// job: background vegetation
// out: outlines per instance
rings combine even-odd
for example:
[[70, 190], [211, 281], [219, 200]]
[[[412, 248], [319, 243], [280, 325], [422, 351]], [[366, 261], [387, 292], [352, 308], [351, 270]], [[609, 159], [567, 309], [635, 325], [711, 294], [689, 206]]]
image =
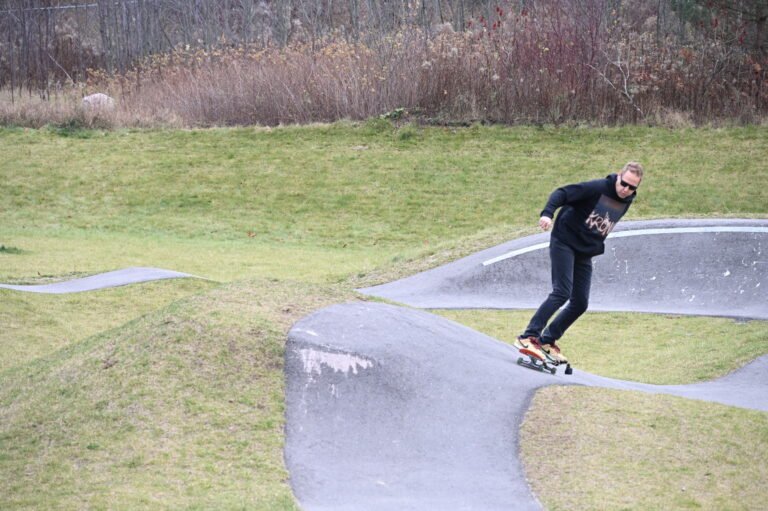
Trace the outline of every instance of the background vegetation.
[[[768, 61], [765, 39], [767, 0], [712, 1], [708, 0], [504, 0], [496, 2], [474, 0], [366, 1], [248, 0], [188, 3], [176, 0], [98, 1], [9, 0], [0, 16], [0, 74], [0, 85], [5, 92], [0, 105], [0, 123], [7, 125], [172, 126], [270, 125], [370, 118], [377, 115], [408, 116], [432, 123], [465, 123], [475, 121], [512, 124], [576, 123], [689, 125], [707, 123], [761, 123], [768, 109], [765, 77]], [[80, 97], [98, 90], [117, 98], [116, 108], [84, 109]]]

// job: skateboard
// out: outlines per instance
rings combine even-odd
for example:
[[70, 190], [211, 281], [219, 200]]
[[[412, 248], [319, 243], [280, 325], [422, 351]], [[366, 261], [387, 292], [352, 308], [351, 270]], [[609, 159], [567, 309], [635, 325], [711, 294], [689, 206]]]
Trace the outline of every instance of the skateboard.
[[[521, 357], [518, 358], [517, 363], [518, 365], [542, 372], [549, 372], [554, 376], [556, 373], [557, 367], [560, 363], [543, 352], [544, 358], [542, 358], [541, 353], [537, 351], [530, 350], [526, 348], [518, 348], [519, 353], [528, 357], [528, 359]], [[565, 362], [566, 366], [565, 375], [572, 375], [572, 369], [570, 363]]]

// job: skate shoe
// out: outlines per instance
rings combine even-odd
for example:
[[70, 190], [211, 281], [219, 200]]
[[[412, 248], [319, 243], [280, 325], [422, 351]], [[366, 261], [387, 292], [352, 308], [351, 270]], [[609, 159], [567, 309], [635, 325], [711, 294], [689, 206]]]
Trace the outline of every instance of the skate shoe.
[[540, 349], [540, 344], [538, 338], [533, 336], [526, 337], [521, 335], [517, 337], [514, 343], [514, 346], [519, 349], [529, 349], [533, 345], [535, 348]]
[[514, 346], [519, 349], [526, 349], [538, 354], [541, 359], [543, 360], [547, 358], [547, 354], [544, 350], [539, 338], [533, 336], [527, 337], [520, 336], [515, 340]]
[[539, 344], [539, 349], [547, 354], [550, 358], [554, 360], [559, 364], [564, 364], [569, 363], [567, 359], [562, 353], [559, 347], [554, 342], [547, 344]]

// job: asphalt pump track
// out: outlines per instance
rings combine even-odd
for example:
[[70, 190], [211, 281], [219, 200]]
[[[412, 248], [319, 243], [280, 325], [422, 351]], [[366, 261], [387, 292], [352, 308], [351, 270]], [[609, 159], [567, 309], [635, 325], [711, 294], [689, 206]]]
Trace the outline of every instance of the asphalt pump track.
[[[541, 373], [517, 366], [518, 351], [513, 347], [444, 318], [413, 308], [536, 308], [549, 291], [548, 234], [515, 240], [441, 267], [388, 284], [360, 290], [366, 294], [406, 304], [410, 307], [368, 302], [343, 303], [319, 311], [299, 321], [290, 331], [286, 349], [286, 462], [295, 495], [304, 510], [483, 510], [541, 509], [541, 505], [530, 491], [518, 455], [518, 431], [536, 389], [549, 385], [577, 385], [666, 394], [768, 412], [768, 354], [716, 381], [687, 385], [651, 385], [611, 379], [576, 370], [569, 376]], [[595, 259], [592, 309], [693, 314], [768, 319], [768, 221], [738, 220], [625, 222], [609, 239], [605, 256]]]
[[[761, 319], [768, 319], [768, 220], [709, 219], [705, 220], [665, 220], [621, 222], [608, 237], [605, 254], [593, 259], [593, 279], [589, 309], [595, 311], [624, 311], [703, 315]], [[550, 291], [549, 232], [513, 240], [428, 271], [393, 282], [359, 290], [363, 293], [419, 308], [536, 309]]]
[[158, 268], [138, 267], [131, 267], [81, 278], [46, 284], [24, 285], [0, 284], [0, 288], [24, 292], [51, 294], [62, 294], [83, 292], [127, 285], [150, 281], [180, 278], [201, 278], [185, 273]]
[[304, 510], [482, 510], [541, 509], [527, 484], [518, 455], [518, 429], [536, 389], [549, 385], [579, 385], [666, 394], [760, 410], [768, 412], [768, 355], [725, 377], [711, 382], [688, 385], [651, 385], [611, 379], [576, 370], [566, 377], [561, 368], [555, 376], [517, 366], [517, 349], [452, 321], [421, 310], [374, 302], [356, 302], [331, 306], [302, 319], [291, 329], [286, 349], [286, 438], [285, 457], [294, 492]]

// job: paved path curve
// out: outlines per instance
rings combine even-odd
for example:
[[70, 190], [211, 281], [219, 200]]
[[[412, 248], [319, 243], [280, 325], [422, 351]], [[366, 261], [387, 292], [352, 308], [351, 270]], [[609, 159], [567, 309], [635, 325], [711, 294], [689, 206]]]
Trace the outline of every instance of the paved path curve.
[[[593, 259], [594, 271], [590, 310], [673, 313], [768, 319], [768, 220], [710, 219], [706, 220], [658, 220], [620, 223], [606, 242], [606, 254]], [[513, 309], [538, 307], [550, 290], [550, 266], [548, 255], [549, 233], [517, 239], [434, 269], [393, 282], [360, 290], [364, 293], [421, 308], [486, 308]]]
[[72, 280], [48, 284], [34, 285], [20, 285], [0, 284], [0, 288], [26, 292], [57, 294], [83, 292], [149, 281], [166, 279], [196, 277], [189, 274], [164, 269], [140, 267], [132, 267]]
[[[295, 494], [305, 510], [479, 510], [540, 509], [529, 489], [518, 456], [518, 427], [537, 388], [554, 384], [575, 384], [673, 395], [768, 411], [768, 355], [732, 374], [712, 382], [691, 385], [659, 386], [611, 379], [575, 370], [572, 376], [542, 374], [518, 366], [516, 349], [461, 325], [423, 311], [375, 303], [352, 303], [332, 306], [300, 320], [290, 332], [286, 349], [286, 460]], [[605, 256], [596, 259], [591, 309], [715, 315], [768, 319], [768, 220], [661, 220], [623, 223], [611, 236]], [[536, 308], [549, 290], [548, 233], [509, 242], [444, 266], [361, 292], [422, 308]]]
[[291, 329], [286, 349], [286, 461], [295, 495], [305, 511], [338, 510], [525, 510], [541, 507], [529, 490], [518, 456], [518, 428], [536, 389], [551, 384], [575, 384], [667, 394], [768, 411], [768, 355], [761, 358], [729, 376], [709, 383], [674, 386], [658, 386], [609, 379], [575, 370], [572, 376], [542, 374], [516, 365], [518, 352], [512, 347], [450, 320], [418, 310], [377, 303], [355, 303], [333, 305], [301, 320]]

